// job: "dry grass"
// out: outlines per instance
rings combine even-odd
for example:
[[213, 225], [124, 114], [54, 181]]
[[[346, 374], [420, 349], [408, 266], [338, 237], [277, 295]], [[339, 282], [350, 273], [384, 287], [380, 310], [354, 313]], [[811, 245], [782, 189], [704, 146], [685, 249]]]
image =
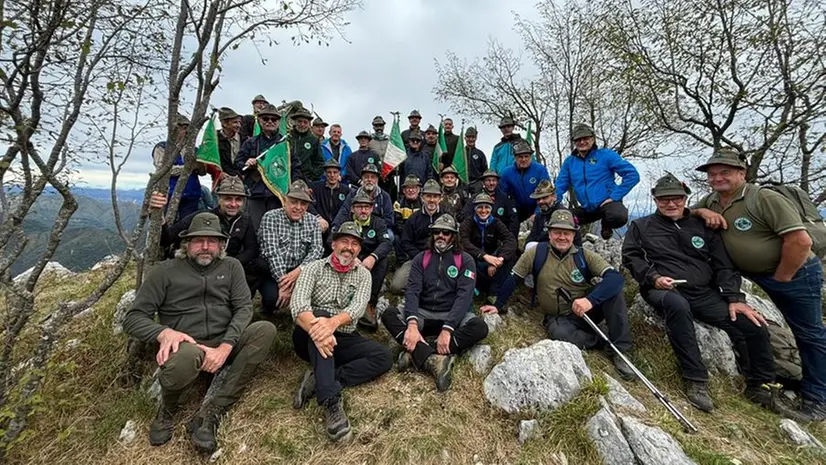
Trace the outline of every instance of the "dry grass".
[[[585, 354], [596, 379], [575, 400], [553, 413], [508, 415], [488, 405], [482, 391], [484, 377], [474, 372], [468, 361], [463, 359], [456, 366], [453, 388], [446, 394], [437, 393], [431, 379], [421, 374], [391, 372], [371, 384], [346, 390], [344, 400], [354, 428], [354, 439], [346, 445], [331, 445], [325, 437], [322, 410], [314, 404], [299, 412], [291, 408], [291, 396], [306, 365], [292, 353], [289, 320], [283, 317], [278, 323], [279, 333], [271, 357], [263, 364], [252, 385], [221, 426], [220, 437], [223, 450], [219, 463], [236, 464], [302, 463], [316, 464], [499, 463], [523, 464], [554, 463], [554, 454], [564, 453], [571, 464], [599, 463], [596, 451], [585, 434], [584, 423], [598, 408], [598, 398], [606, 389], [601, 372], [616, 377], [610, 363], [599, 353]], [[186, 420], [181, 420], [170, 443], [157, 449], [149, 446], [146, 432], [155, 412], [144, 390], [123, 389], [115, 380], [126, 358], [124, 347], [125, 336], [112, 336], [111, 315], [120, 295], [130, 287], [134, 277], [131, 271], [101, 302], [91, 315], [77, 320], [67, 332], [66, 338], [82, 338], [79, 348], [61, 351], [52, 365], [38, 410], [33, 417], [29, 437], [10, 452], [11, 463], [157, 464], [162, 463], [199, 464], [205, 461], [193, 452], [185, 432]], [[703, 464], [826, 464], [824, 458], [795, 447], [778, 428], [779, 417], [754, 406], [737, 394], [740, 384], [726, 379], [714, 379], [713, 396], [718, 408], [712, 416], [689, 407], [680, 394], [680, 379], [664, 334], [635, 320], [632, 327], [638, 344], [634, 358], [640, 368], [702, 429], [699, 435], [685, 435], [640, 383], [623, 383], [650, 410], [645, 420], [672, 433], [692, 458]], [[497, 362], [508, 348], [528, 346], [544, 338], [538, 313], [528, 311], [509, 316], [505, 327], [487, 338]], [[82, 295], [96, 281], [92, 277], [86, 281], [74, 279], [46, 286], [37, 299], [42, 308], [69, 295]], [[539, 435], [519, 447], [516, 433], [519, 420], [535, 418], [539, 421]], [[138, 421], [139, 438], [129, 445], [121, 445], [116, 438], [128, 419]], [[190, 398], [184, 417], [194, 412], [198, 402], [197, 389]], [[826, 440], [826, 427], [818, 425], [806, 429]], [[382, 330], [375, 337], [384, 342], [389, 338]]]

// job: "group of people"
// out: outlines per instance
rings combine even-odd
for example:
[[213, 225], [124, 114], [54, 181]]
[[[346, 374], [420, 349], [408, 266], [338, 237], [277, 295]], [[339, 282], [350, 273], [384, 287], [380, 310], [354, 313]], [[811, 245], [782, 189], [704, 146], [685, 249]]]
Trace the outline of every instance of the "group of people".
[[[605, 343], [581, 317], [586, 314], [597, 323], [606, 322], [609, 339], [620, 352], [630, 352], [633, 342], [623, 290], [625, 278], [602, 257], [583, 246], [581, 226], [599, 221], [604, 240], [629, 220], [623, 199], [640, 179], [636, 169], [613, 150], [597, 147], [594, 131], [584, 124], [572, 129], [573, 148], [553, 184], [546, 168], [532, 159], [532, 148], [513, 132], [514, 121], [502, 119], [502, 140], [495, 148], [490, 169], [484, 154], [474, 146], [476, 131], [465, 133], [472, 175], [468, 184], [461, 183], [448, 155], [442, 157], [437, 177], [428, 155], [423, 157], [421, 115], [414, 110], [403, 135], [409, 157], [397, 168], [402, 182], [393, 199], [381, 172], [384, 120], [373, 119], [374, 134], [358, 133], [359, 149], [352, 152], [341, 137], [341, 126], [331, 125], [330, 137], [322, 140], [325, 126], [306, 111], [294, 113], [295, 149], [291, 187], [282, 198], [256, 180], [256, 156], [278, 140], [278, 113], [257, 95], [252, 119], [223, 109], [221, 139], [236, 142], [220, 145], [235, 173], [226, 170], [216, 188], [217, 206], [209, 212], [191, 212], [163, 229], [161, 240], [171, 257], [149, 271], [124, 322], [124, 330], [139, 343], [151, 347], [160, 370], [162, 401], [150, 431], [150, 443], [160, 446], [171, 439], [181, 394], [202, 372], [215, 373], [226, 366], [227, 376], [217, 395], [197, 413], [190, 427], [192, 443], [201, 451], [214, 451], [218, 424], [267, 355], [277, 331], [268, 316], [288, 307], [293, 320], [292, 337], [295, 353], [310, 364], [295, 393], [294, 408], [301, 408], [314, 398], [325, 409], [328, 438], [339, 442], [352, 434], [341, 396], [342, 388], [369, 382], [392, 369], [425, 371], [433, 377], [438, 392], [450, 389], [454, 359], [488, 336], [488, 328], [480, 314], [508, 312], [508, 302], [522, 280], [544, 317], [543, 324], [549, 338], [570, 342], [583, 349], [605, 348]], [[694, 318], [721, 328], [730, 335], [747, 382], [746, 398], [791, 418], [810, 421], [826, 420], [826, 333], [821, 320], [821, 264], [811, 251], [811, 241], [794, 207], [780, 194], [745, 183], [745, 164], [725, 149], [701, 166], [714, 192], [689, 209], [685, 204], [690, 190], [670, 173], [659, 180], [652, 191], [658, 211], [630, 223], [623, 247], [623, 264], [639, 284], [641, 296], [665, 317], [668, 335], [678, 359], [690, 403], [707, 412], [714, 408], [693, 328]], [[764, 319], [746, 304], [740, 289], [742, 275], [762, 287], [782, 311], [795, 335], [803, 362], [802, 405], [788, 406], [778, 400], [772, 356]], [[376, 301], [392, 267], [391, 292], [404, 296], [404, 304], [376, 315]], [[379, 324], [402, 346], [398, 354], [357, 330], [377, 331]], [[610, 354], [619, 375], [633, 381], [635, 373], [618, 354]], [[533, 219], [532, 229], [522, 250], [516, 240], [521, 221]], [[251, 296], [260, 292], [262, 319], [253, 323]], [[154, 193], [151, 208], [166, 208], [167, 195]], [[261, 134], [240, 139], [257, 117]], [[565, 209], [560, 201], [569, 190], [578, 207]], [[484, 303], [474, 312], [474, 296]]]

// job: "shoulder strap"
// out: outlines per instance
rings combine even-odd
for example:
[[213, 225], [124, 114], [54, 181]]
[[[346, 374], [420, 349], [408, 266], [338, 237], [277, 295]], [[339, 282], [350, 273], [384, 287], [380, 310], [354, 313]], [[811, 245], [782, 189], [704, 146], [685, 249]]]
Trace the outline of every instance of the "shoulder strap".
[[574, 256], [574, 261], [577, 268], [583, 276], [585, 283], [590, 282], [591, 278], [590, 268], [588, 266], [585, 256], [584, 248], [579, 248]]
[[533, 276], [534, 286], [531, 292], [531, 307], [535, 306], [535, 302], [538, 285], [538, 275], [547, 258], [549, 245], [549, 242], [540, 242], [535, 246], [536, 252], [532, 266], [531, 275]]
[[425, 270], [428, 266], [432, 256], [432, 251], [429, 249], [424, 252], [423, 259], [423, 264], [422, 269]]
[[463, 256], [461, 252], [459, 253], [454, 253], [453, 256], [454, 264], [457, 268], [457, 269], [461, 270], [463, 262]]

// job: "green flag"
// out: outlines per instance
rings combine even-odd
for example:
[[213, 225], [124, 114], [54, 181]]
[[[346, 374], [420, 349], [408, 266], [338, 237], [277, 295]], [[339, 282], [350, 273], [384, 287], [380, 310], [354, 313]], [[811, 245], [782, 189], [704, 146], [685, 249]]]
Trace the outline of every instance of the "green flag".
[[438, 134], [438, 138], [436, 146], [434, 150], [432, 164], [434, 171], [437, 175], [437, 178], [440, 171], [439, 165], [440, 163], [440, 158], [443, 153], [446, 152], [446, 143], [444, 135], [444, 129], [443, 120], [442, 120], [439, 127]]
[[196, 159], [197, 161], [216, 168], [220, 173], [221, 169], [220, 153], [219, 153], [217, 131], [216, 133], [214, 118], [210, 117], [205, 125], [201, 143], [196, 152]]
[[281, 116], [280, 120], [279, 131], [282, 137], [287, 137], [288, 128], [289, 112], [289, 106], [287, 109]]
[[291, 181], [290, 177], [291, 167], [290, 147], [288, 139], [284, 138], [281, 142], [273, 146], [263, 153], [259, 159], [257, 167], [267, 187], [284, 203]]
[[531, 126], [531, 121], [529, 121], [526, 133], [526, 137], [525, 138], [527, 143], [533, 148], [533, 138]]
[[462, 128], [454, 154], [453, 159], [453, 166], [458, 171], [460, 180], [466, 184], [469, 182], [467, 162], [467, 156], [464, 145], [464, 128]]
[[256, 136], [260, 134], [261, 130], [257, 117], [258, 116], [255, 116], [254, 125], [253, 136]]

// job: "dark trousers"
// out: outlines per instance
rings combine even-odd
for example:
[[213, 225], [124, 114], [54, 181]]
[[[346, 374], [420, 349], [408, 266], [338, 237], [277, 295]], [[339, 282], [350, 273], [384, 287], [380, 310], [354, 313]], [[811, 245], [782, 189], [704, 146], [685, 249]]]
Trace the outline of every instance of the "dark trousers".
[[[546, 316], [543, 323], [548, 334], [551, 339], [569, 342], [583, 349], [603, 348], [606, 344], [584, 319], [572, 314], [562, 316]], [[601, 304], [592, 308], [587, 314], [595, 324], [606, 321], [608, 329], [607, 335], [620, 351], [625, 352], [631, 349], [632, 341], [626, 306], [622, 294], [618, 295], [605, 301]]]
[[273, 195], [269, 197], [251, 197], [246, 199], [246, 209], [250, 216], [251, 223], [255, 231], [257, 232], [262, 218], [266, 212], [275, 209], [280, 208], [282, 205], [279, 199]]
[[477, 267], [476, 288], [480, 293], [486, 293], [493, 296], [497, 295], [499, 290], [510, 275], [514, 262], [511, 260], [506, 260], [500, 268], [499, 267], [493, 277], [488, 276], [488, 269], [491, 265], [483, 260], [476, 260]]
[[296, 325], [292, 335], [295, 352], [300, 358], [312, 364], [316, 385], [316, 398], [319, 404], [323, 405], [329, 400], [340, 396], [342, 388], [359, 385], [374, 379], [391, 369], [392, 364], [392, 356], [388, 348], [371, 339], [365, 338], [357, 333], [334, 332], [337, 343], [334, 349], [332, 357], [326, 358], [322, 357], [309, 335], [300, 326]]
[[601, 229], [617, 229], [622, 227], [628, 222], [628, 210], [622, 202], [613, 201], [590, 212], [588, 212], [579, 207], [575, 208], [575, 213], [580, 225], [586, 225], [597, 221], [601, 221]]
[[378, 260], [370, 271], [372, 280], [371, 289], [371, 296], [369, 302], [370, 305], [376, 305], [381, 288], [388, 270], [388, 261], [386, 257], [384, 259]]
[[810, 258], [797, 272], [789, 283], [778, 282], [770, 275], [745, 275], [765, 291], [784, 316], [795, 337], [801, 359], [803, 376], [801, 386], [801, 393], [805, 399], [820, 402], [826, 402], [826, 331], [822, 319], [822, 297], [821, 290], [823, 275], [822, 266], [818, 258]]
[[[450, 354], [460, 354], [471, 348], [488, 335], [488, 328], [485, 322], [471, 313], [468, 313], [459, 326], [453, 333], [449, 344]], [[402, 346], [404, 342], [404, 335], [407, 329], [407, 323], [403, 318], [400, 310], [395, 307], [389, 307], [381, 316], [382, 323], [392, 336]], [[419, 342], [412, 353], [414, 365], [419, 369], [423, 367], [426, 359], [437, 351], [435, 339], [430, 343]], [[432, 318], [418, 320], [419, 331], [424, 338], [437, 337], [443, 328], [444, 320]], [[432, 313], [425, 312], [429, 317]]]
[[758, 327], [742, 314], [738, 314], [736, 321], [731, 321], [727, 301], [714, 289], [706, 289], [698, 291], [649, 289], [641, 295], [659, 313], [664, 316], [669, 340], [680, 365], [683, 378], [704, 383], [708, 380], [708, 372], [702, 360], [695, 334], [694, 319], [726, 331], [739, 358], [739, 364], [749, 384], [756, 385], [774, 381], [775, 373], [768, 331], [766, 327]]
[[536, 210], [537, 205], [534, 201], [533, 205], [522, 205], [516, 206], [518, 219], [518, 222], [521, 223], [527, 219], [534, 214]]

